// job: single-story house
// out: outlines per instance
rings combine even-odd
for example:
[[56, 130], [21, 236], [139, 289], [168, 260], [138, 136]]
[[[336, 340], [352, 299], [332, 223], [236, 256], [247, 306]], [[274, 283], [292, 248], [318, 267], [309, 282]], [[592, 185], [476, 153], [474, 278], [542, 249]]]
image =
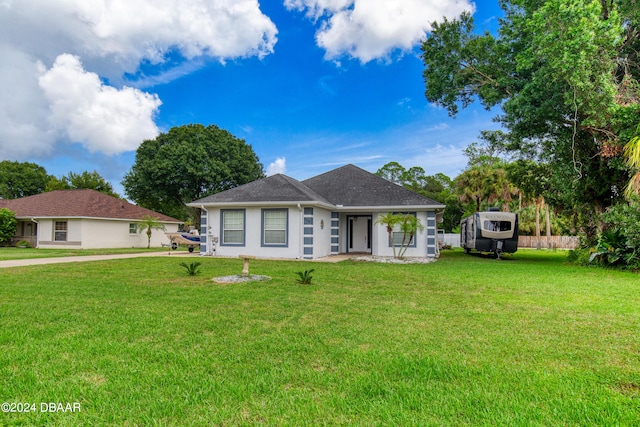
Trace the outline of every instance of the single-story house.
[[[84, 189], [82, 190], [57, 190], [17, 199], [0, 199], [0, 208], [6, 208], [14, 212], [18, 221], [17, 232], [12, 244], [22, 240], [28, 241], [33, 247], [44, 248], [61, 248], [80, 249], [105, 248], [147, 247], [147, 235], [143, 232], [138, 232], [138, 224], [147, 214], [155, 218], [165, 226], [167, 232], [177, 232], [181, 221], [94, 190]], [[163, 243], [168, 244], [169, 240], [162, 230], [152, 230], [151, 246], [159, 247]]]
[[437, 224], [441, 219], [446, 206], [350, 164], [302, 181], [281, 174], [277, 174], [191, 202], [189, 206], [201, 208], [201, 255], [237, 256], [242, 255], [296, 259], [313, 259], [341, 253], [360, 253], [378, 256], [393, 256], [392, 244], [399, 245], [404, 234], [395, 229], [391, 239], [385, 226], [376, 222], [387, 213], [402, 213], [415, 215], [424, 227], [423, 231], [418, 233], [406, 253], [406, 257], [434, 257], [438, 254], [437, 237]]

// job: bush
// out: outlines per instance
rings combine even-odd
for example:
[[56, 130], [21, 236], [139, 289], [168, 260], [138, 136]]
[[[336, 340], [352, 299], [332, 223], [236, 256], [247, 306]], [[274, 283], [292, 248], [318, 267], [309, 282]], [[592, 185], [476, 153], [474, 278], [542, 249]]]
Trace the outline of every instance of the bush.
[[316, 270], [312, 269], [310, 270], [306, 270], [303, 272], [296, 272], [296, 274], [300, 277], [297, 280], [298, 283], [307, 285], [311, 285], [312, 279], [311, 273], [315, 271]]
[[30, 248], [31, 246], [31, 245], [28, 241], [24, 240], [21, 240], [16, 243], [16, 247], [25, 248]]
[[637, 268], [640, 260], [637, 256], [637, 249], [628, 245], [628, 240], [623, 232], [619, 229], [612, 229], [602, 233], [599, 237], [598, 242], [594, 250], [589, 259], [590, 263], [596, 260], [601, 264], [605, 266], [613, 266], [625, 268]]
[[628, 269], [640, 269], [640, 200], [637, 196], [632, 198], [627, 202], [617, 204], [609, 208], [602, 216], [602, 220], [605, 224], [605, 231], [599, 234], [597, 242], [589, 261], [598, 261], [601, 265], [618, 267]]
[[16, 234], [17, 221], [15, 217], [15, 213], [3, 207], [0, 211], [0, 245], [6, 246]]
[[193, 276], [194, 276], [201, 273], [200, 267], [201, 263], [202, 262], [191, 262], [190, 264], [184, 263], [186, 262], [181, 262], [180, 265], [186, 269], [188, 275]]
[[567, 258], [568, 262], [578, 265], [588, 265], [591, 252], [587, 249], [581, 248], [570, 250], [568, 253]]

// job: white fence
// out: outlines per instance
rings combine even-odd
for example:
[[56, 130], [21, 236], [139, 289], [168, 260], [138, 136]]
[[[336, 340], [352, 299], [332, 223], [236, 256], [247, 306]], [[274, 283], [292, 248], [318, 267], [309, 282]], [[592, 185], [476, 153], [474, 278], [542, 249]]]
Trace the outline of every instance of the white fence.
[[440, 233], [439, 231], [438, 236], [438, 240], [442, 242], [445, 245], [453, 247], [460, 247], [460, 234], [456, 233]]

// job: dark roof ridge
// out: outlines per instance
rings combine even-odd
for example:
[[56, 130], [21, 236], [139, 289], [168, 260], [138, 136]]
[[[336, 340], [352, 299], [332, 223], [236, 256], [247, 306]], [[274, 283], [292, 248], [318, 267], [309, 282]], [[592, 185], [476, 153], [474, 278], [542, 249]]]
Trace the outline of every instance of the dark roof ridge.
[[217, 193], [202, 198], [189, 203], [190, 207], [208, 203], [261, 202], [317, 202], [330, 204], [328, 201], [315, 191], [297, 180], [284, 174], [278, 173]]
[[351, 206], [444, 206], [440, 203], [376, 175], [352, 164], [348, 164], [303, 181], [303, 183], [320, 194], [334, 205]]

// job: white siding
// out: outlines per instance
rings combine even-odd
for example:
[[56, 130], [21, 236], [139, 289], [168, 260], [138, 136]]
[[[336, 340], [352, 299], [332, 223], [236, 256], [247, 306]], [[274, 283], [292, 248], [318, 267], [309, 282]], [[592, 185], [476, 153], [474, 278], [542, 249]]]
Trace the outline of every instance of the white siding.
[[[95, 249], [102, 248], [147, 248], [147, 235], [143, 232], [135, 234], [129, 234], [129, 224], [136, 221], [124, 220], [92, 219], [88, 218], [80, 219], [40, 219], [38, 227], [38, 247], [43, 248]], [[56, 221], [67, 221], [67, 242], [54, 242], [54, 225]], [[151, 247], [160, 247], [163, 243], [168, 245], [169, 241], [163, 230], [152, 230]], [[166, 232], [177, 232], [178, 224], [165, 224]]]
[[[245, 240], [243, 245], [222, 245], [221, 220], [221, 208], [208, 208], [207, 226], [211, 228], [211, 237], [218, 240], [216, 246], [215, 255], [234, 257], [240, 255], [248, 254], [264, 258], [289, 258], [294, 259], [302, 256], [302, 211], [295, 206], [266, 206], [257, 207], [237, 208], [245, 211]], [[284, 247], [262, 246], [262, 209], [281, 209], [288, 208], [288, 224], [287, 245]]]
[[[372, 255], [383, 256], [393, 256], [393, 249], [389, 243], [389, 237], [385, 224], [376, 224], [380, 216], [387, 213], [382, 211], [381, 213], [374, 213], [373, 220], [372, 240], [374, 243], [372, 250]], [[423, 232], [418, 232], [415, 237], [415, 247], [409, 247], [404, 255], [406, 257], [428, 257], [428, 252], [427, 247], [428, 235], [430, 228], [435, 234], [435, 226], [428, 226], [428, 212], [416, 212], [417, 217], [424, 228]], [[397, 247], [396, 252], [400, 249]]]
[[324, 209], [315, 207], [313, 216], [314, 220], [313, 227], [313, 258], [320, 258], [328, 256], [331, 254], [331, 211]]
[[[371, 254], [381, 256], [393, 256], [393, 249], [390, 245], [385, 225], [375, 223], [384, 212], [340, 212], [338, 218], [332, 218], [332, 211], [314, 206], [312, 213], [308, 206], [305, 214], [305, 206], [285, 206], [288, 210], [288, 243], [286, 247], [266, 247], [262, 245], [262, 209], [284, 208], [280, 205], [276, 206], [265, 205], [252, 207], [215, 208], [209, 207], [205, 216], [205, 224], [202, 229], [209, 233], [209, 237], [218, 241], [210, 247], [215, 247], [212, 255], [235, 257], [246, 254], [264, 258], [277, 258], [294, 259], [303, 258], [316, 259], [331, 255], [331, 248], [337, 244], [332, 243], [332, 237], [338, 237], [338, 248], [340, 253], [348, 253], [348, 217], [371, 217]], [[436, 238], [435, 211], [425, 212], [416, 212], [419, 220], [426, 228], [415, 237], [415, 247], [408, 248], [405, 257], [433, 257], [436, 252]], [[222, 244], [221, 225], [221, 211], [241, 209], [245, 212], [245, 235], [244, 244], [239, 246]], [[332, 236], [332, 221], [338, 220], [338, 236]], [[203, 244], [200, 249], [202, 255], [208, 255], [209, 248]]]

